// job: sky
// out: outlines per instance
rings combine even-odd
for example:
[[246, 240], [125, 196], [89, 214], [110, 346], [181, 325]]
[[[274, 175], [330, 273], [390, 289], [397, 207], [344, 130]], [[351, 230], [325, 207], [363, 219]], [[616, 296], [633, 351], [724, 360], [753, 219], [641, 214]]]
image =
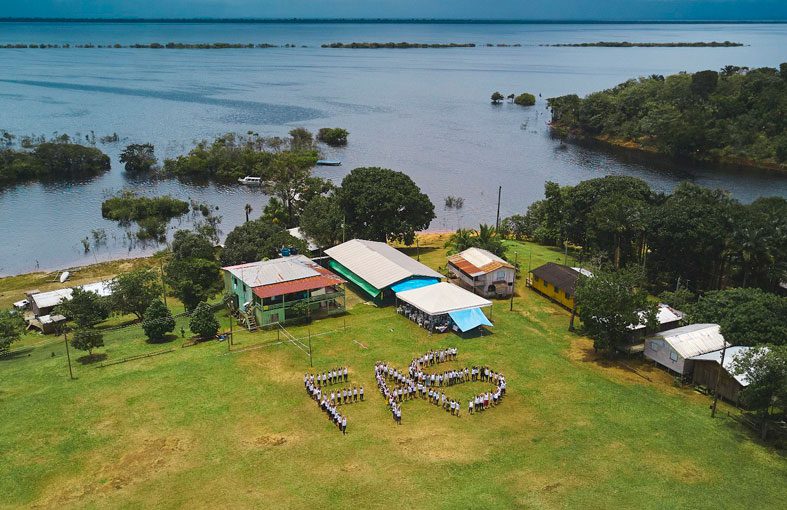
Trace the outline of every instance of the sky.
[[0, 0], [0, 17], [141, 18], [432, 18], [595, 20], [787, 20], [787, 0], [495, 0], [491, 2], [480, 0]]

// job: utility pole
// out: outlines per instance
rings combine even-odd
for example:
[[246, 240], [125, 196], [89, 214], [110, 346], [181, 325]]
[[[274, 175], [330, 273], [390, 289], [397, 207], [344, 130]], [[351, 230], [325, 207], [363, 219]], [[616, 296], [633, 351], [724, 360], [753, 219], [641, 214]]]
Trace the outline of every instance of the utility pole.
[[163, 301], [165, 305], [166, 308], [167, 306], [166, 289], [166, 284], [164, 280], [163, 266], [163, 262], [161, 262], [159, 267], [160, 269], [160, 276], [162, 287], [162, 293]]
[[70, 353], [68, 341], [67, 336], [67, 331], [64, 325], [63, 333], [66, 350], [67, 357], [69, 370], [70, 379], [74, 379], [71, 362], [70, 357]]
[[715, 417], [716, 412], [717, 408], [717, 404], [719, 395], [719, 388], [722, 370], [724, 370], [724, 365], [726, 350], [727, 345], [725, 340], [722, 351], [720, 366], [718, 369], [715, 387], [714, 392], [714, 397], [713, 402], [711, 408], [711, 418]]
[[233, 335], [233, 321], [232, 314], [230, 314], [229, 317], [230, 330], [230, 334], [229, 338], [227, 342], [228, 352], [231, 350], [231, 346]]
[[420, 251], [418, 237], [416, 233], [415, 238], [415, 240], [417, 252], [417, 260], [420, 261]]
[[510, 301], [510, 306], [509, 311], [513, 311], [513, 307], [514, 295], [516, 287], [516, 276], [518, 269], [517, 263], [518, 259], [518, 252], [515, 252], [514, 275], [512, 286]]
[[501, 196], [502, 186], [499, 186], [498, 195], [497, 209], [496, 222], [495, 230], [498, 231], [499, 229], [500, 212], [500, 208]]

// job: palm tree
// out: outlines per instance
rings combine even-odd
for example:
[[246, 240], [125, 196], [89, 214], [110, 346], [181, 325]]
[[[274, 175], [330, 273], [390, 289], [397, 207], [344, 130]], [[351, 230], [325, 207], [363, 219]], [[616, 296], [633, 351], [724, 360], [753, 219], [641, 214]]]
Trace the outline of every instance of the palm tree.
[[249, 220], [249, 216], [252, 211], [253, 210], [251, 205], [248, 203], [247, 203], [244, 208], [245, 212], [246, 222], [250, 221]]
[[461, 252], [475, 245], [477, 233], [473, 230], [469, 229], [458, 229], [449, 239], [444, 246], [449, 249], [449, 253], [453, 254]]
[[489, 225], [481, 224], [475, 240], [475, 246], [486, 250], [500, 256], [504, 254], [505, 249], [501, 241], [495, 228]]

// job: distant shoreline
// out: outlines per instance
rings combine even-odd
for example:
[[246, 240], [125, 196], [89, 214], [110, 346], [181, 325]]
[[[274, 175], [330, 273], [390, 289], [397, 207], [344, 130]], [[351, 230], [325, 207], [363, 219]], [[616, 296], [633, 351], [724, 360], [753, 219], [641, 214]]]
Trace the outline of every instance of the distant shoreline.
[[232, 23], [241, 24], [494, 24], [535, 24], [598, 25], [612, 24], [619, 25], [644, 24], [684, 25], [705, 24], [787, 24], [787, 19], [763, 20], [634, 20], [585, 20], [581, 19], [569, 20], [531, 19], [443, 19], [415, 18], [411, 19], [395, 18], [62, 18], [40, 17], [0, 17], [0, 23], [107, 23], [130, 24], [138, 23], [189, 24], [199, 23], [204, 24]]

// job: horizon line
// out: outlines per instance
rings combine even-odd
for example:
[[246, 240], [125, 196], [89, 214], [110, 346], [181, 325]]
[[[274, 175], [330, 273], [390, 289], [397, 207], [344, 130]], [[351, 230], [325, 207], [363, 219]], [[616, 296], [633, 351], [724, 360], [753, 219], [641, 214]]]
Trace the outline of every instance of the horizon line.
[[787, 23], [787, 18], [777, 19], [597, 19], [587, 18], [565, 19], [489, 18], [372, 18], [368, 17], [356, 18], [300, 18], [296, 17], [282, 18], [263, 18], [259, 17], [237, 18], [212, 17], [156, 18], [130, 17], [0, 17], [0, 22], [71, 22], [94, 23], [249, 23], [370, 23], [413, 24], [417, 23], [464, 24], [630, 24], [744, 24]]

